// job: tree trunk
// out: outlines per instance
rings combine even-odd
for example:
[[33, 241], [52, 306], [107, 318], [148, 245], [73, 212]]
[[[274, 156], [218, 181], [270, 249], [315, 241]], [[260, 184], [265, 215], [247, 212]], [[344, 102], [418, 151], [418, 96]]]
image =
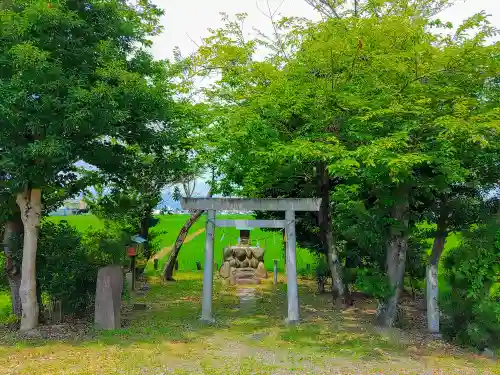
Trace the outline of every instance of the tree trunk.
[[352, 257], [349, 257], [347, 253], [345, 263], [343, 268], [343, 272], [344, 278], [343, 276], [344, 284], [345, 288], [346, 302], [349, 306], [353, 306], [352, 289], [353, 284], [355, 280], [355, 276], [353, 279], [353, 269], [355, 268], [352, 263]]
[[[333, 297], [334, 305], [338, 307], [346, 307], [347, 305], [346, 295], [342, 272], [342, 267], [339, 260], [337, 251], [334, 243], [332, 231], [330, 227], [325, 234], [326, 236], [326, 240], [325, 244], [327, 251], [327, 259], [330, 270], [332, 275]], [[328, 219], [327, 221], [331, 227], [331, 219]]]
[[22, 307], [20, 295], [21, 275], [19, 274], [17, 275], [8, 277], [9, 286], [10, 286], [12, 309], [12, 314], [18, 318], [22, 318]]
[[[142, 218], [140, 225], [140, 236], [146, 240], [146, 241], [148, 241], [143, 244], [144, 248], [143, 247], [145, 259], [149, 259], [150, 257], [149, 234], [149, 228], [150, 214]], [[147, 212], [151, 213], [151, 209]]]
[[[164, 279], [168, 281], [174, 281], [173, 277], [173, 273], [177, 258], [180, 251], [183, 243], [190, 229], [195, 222], [200, 218], [204, 211], [202, 210], [198, 210], [193, 213], [181, 229], [174, 245], [170, 253], [168, 261], [165, 268], [164, 275]], [[207, 198], [211, 198], [213, 194], [212, 189], [207, 193]], [[214, 176], [212, 176], [212, 181], [214, 181]]]
[[392, 327], [396, 323], [398, 316], [398, 308], [399, 298], [404, 286], [404, 282], [406, 255], [408, 246], [408, 197], [405, 193], [395, 204], [392, 211], [392, 217], [396, 222], [391, 226], [390, 237], [387, 247], [386, 256], [386, 265], [389, 283], [392, 293], [388, 300], [379, 307], [377, 318], [377, 323], [384, 327]]
[[39, 310], [39, 312], [38, 323], [43, 324], [46, 322], [46, 318], [44, 315], [43, 310], [44, 312], [44, 307], [42, 297], [41, 285], [37, 280], [36, 285], [36, 292]]
[[320, 235], [322, 240], [326, 258], [332, 277], [332, 287], [334, 302], [335, 306], [345, 306], [347, 305], [345, 288], [343, 280], [342, 269], [338, 255], [333, 235], [330, 207], [329, 177], [327, 168], [325, 162], [317, 162], [318, 193], [322, 199], [320, 210], [318, 217], [319, 219]]
[[21, 217], [24, 227], [23, 254], [21, 272], [22, 276], [19, 291], [22, 307], [21, 331], [27, 331], [35, 328], [38, 323], [39, 311], [39, 307], [37, 299], [36, 278], [36, 258], [38, 235], [41, 217], [41, 191], [38, 189], [28, 189], [22, 193], [18, 193], [16, 201], [21, 211]]
[[169, 258], [165, 268], [164, 275], [164, 279], [168, 281], [174, 281], [173, 277], [173, 273], [176, 261], [179, 253], [181, 249], [183, 243], [190, 229], [195, 222], [200, 218], [204, 211], [202, 210], [197, 210], [189, 218], [181, 229], [174, 245], [170, 252]]
[[19, 290], [21, 279], [21, 272], [19, 266], [14, 261], [12, 252], [20, 249], [15, 249], [19, 244], [19, 240], [22, 233], [22, 224], [20, 215], [17, 212], [16, 217], [17, 220], [8, 220], [5, 224], [3, 239], [4, 251], [6, 260], [4, 269], [7, 276], [11, 292], [12, 314], [21, 319], [22, 313], [21, 301], [20, 299]]
[[438, 296], [439, 292], [438, 283], [438, 269], [439, 261], [445, 246], [447, 235], [446, 224], [445, 220], [440, 218], [438, 222], [435, 238], [433, 244], [431, 255], [429, 259], [429, 263], [427, 267], [426, 284], [427, 314], [428, 329], [430, 333], [438, 334], [440, 329], [439, 326], [439, 313]]

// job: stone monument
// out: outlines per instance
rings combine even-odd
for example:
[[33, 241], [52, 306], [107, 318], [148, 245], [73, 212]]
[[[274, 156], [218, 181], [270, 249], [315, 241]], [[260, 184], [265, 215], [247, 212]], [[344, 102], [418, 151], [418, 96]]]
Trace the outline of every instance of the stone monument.
[[240, 231], [240, 243], [237, 245], [229, 246], [224, 249], [223, 256], [224, 259], [219, 271], [221, 276], [229, 281], [230, 284], [259, 284], [262, 280], [267, 278], [267, 272], [264, 265], [264, 249], [257, 247], [251, 246], [250, 239], [250, 228], [238, 228]]
[[99, 269], [97, 278], [95, 304], [95, 324], [98, 329], [109, 330], [119, 329], [121, 326], [120, 315], [121, 301], [121, 297], [123, 286], [123, 273], [121, 267], [117, 266], [109, 266]]

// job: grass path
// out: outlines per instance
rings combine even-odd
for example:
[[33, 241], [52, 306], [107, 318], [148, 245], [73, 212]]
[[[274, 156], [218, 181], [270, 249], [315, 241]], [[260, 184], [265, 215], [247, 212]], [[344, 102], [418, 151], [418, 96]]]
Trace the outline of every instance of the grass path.
[[119, 330], [106, 332], [87, 331], [72, 338], [56, 339], [21, 339], [13, 333], [0, 332], [0, 366], [2, 374], [43, 375], [76, 374], [81, 375], [116, 375], [121, 374], [140, 375], [179, 375], [194, 374], [217, 375], [366, 374], [400, 375], [404, 374], [489, 375], [500, 375], [500, 363], [445, 343], [427, 338], [417, 326], [408, 331], [397, 330], [383, 331], [375, 329], [371, 323], [373, 312], [368, 302], [339, 313], [333, 310], [330, 296], [314, 294], [314, 283], [302, 279], [299, 284], [301, 302], [301, 324], [290, 327], [283, 322], [287, 312], [286, 285], [283, 281], [275, 288], [271, 282], [254, 288], [255, 301], [243, 307], [239, 288], [223, 285], [217, 278], [214, 283], [214, 306], [215, 324], [207, 325], [199, 322], [202, 282], [201, 273], [178, 273], [176, 283], [162, 283], [151, 279], [151, 290], [145, 295], [134, 295], [134, 301], [147, 303], [150, 307], [144, 311], [129, 311], [123, 318], [125, 327]]
[[[160, 259], [166, 257], [172, 248], [172, 246], [170, 246], [164, 248], [153, 256], [153, 259]], [[188, 243], [196, 237], [201, 234], [205, 232], [205, 228], [202, 228], [191, 234], [187, 236], [186, 237], [183, 243], [184, 244]]]

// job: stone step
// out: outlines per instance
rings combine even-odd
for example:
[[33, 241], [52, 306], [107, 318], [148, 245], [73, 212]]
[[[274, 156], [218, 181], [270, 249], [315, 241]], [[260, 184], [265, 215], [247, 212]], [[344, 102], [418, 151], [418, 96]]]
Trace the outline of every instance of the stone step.
[[254, 275], [236, 275], [235, 278], [236, 280], [241, 279], [249, 279], [258, 278]]
[[255, 274], [255, 270], [249, 271], [237, 271], [239, 270], [235, 271], [235, 275], [253, 275]]
[[235, 270], [238, 272], [255, 272], [255, 269], [251, 267], [243, 267], [245, 268], [241, 267], [243, 268], [236, 268]]
[[251, 276], [255, 275], [256, 270], [253, 269], [249, 270], [245, 269], [245, 270], [240, 269], [236, 269], [234, 272], [234, 275], [237, 276], [243, 276], [241, 275]]
[[236, 284], [241, 285], [255, 284], [254, 285], [260, 284], [260, 279], [250, 278], [237, 278], [236, 280]]

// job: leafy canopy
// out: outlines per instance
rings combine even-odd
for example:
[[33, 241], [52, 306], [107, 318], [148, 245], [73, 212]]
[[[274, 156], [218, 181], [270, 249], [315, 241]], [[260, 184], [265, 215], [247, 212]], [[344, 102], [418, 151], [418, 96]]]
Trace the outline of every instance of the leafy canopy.
[[[150, 44], [149, 38], [159, 32], [159, 16], [163, 13], [147, 0], [140, 0], [132, 4], [120, 0], [100, 1], [32, 1], [14, 0], [0, 12], [0, 123], [2, 130], [0, 137], [0, 163], [6, 177], [3, 181], [11, 191], [21, 190], [28, 185], [39, 188], [63, 186], [78, 179], [75, 162], [82, 160], [104, 169], [113, 167], [112, 160], [117, 160], [127, 144], [141, 143], [143, 147], [153, 144], [155, 130], [152, 125], [165, 119], [171, 107], [171, 88], [165, 80], [165, 63], [155, 61], [144, 48]], [[117, 144], [111, 145], [111, 140], [119, 140]]]
[[[385, 261], [383, 248], [391, 228], [405, 231], [424, 216], [436, 217], [439, 205], [430, 208], [436, 211], [432, 215], [422, 209], [423, 205], [453, 193], [457, 188], [487, 190], [498, 181], [498, 161], [500, 107], [498, 83], [500, 44], [488, 44], [487, 40], [496, 33], [484, 14], [473, 15], [452, 33], [452, 25], [429, 17], [447, 3], [438, 1], [388, 1], [373, 9], [374, 2], [360, 2], [362, 11], [355, 17], [351, 12], [316, 23], [288, 17], [275, 23], [276, 33], [274, 42], [263, 59], [261, 45], [269, 46], [269, 37], [246, 38], [241, 26], [242, 14], [233, 21], [226, 18], [226, 27], [214, 31], [199, 50], [193, 62], [197, 74], [214, 76], [216, 82], [202, 92], [213, 107], [214, 123], [208, 138], [220, 162], [221, 193], [255, 196], [309, 196], [317, 193], [315, 170], [318, 161], [327, 163], [331, 178], [334, 223], [337, 234], [353, 246], [353, 252], [371, 256], [382, 268]], [[394, 220], [391, 216], [399, 199], [409, 201], [409, 213], [403, 220]], [[314, 237], [315, 225], [304, 224], [304, 230]]]

